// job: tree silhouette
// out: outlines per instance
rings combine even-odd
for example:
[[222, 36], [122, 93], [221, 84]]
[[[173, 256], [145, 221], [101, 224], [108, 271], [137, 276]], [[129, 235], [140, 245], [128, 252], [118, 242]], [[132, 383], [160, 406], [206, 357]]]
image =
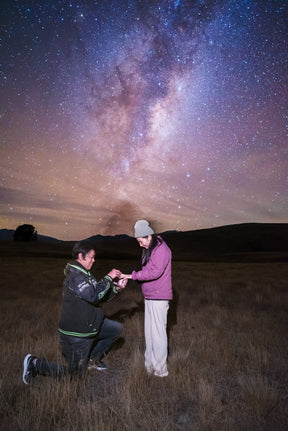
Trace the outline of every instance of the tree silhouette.
[[18, 226], [13, 236], [15, 242], [16, 241], [32, 241], [37, 240], [37, 231], [36, 231], [34, 226], [30, 224], [24, 224], [19, 226]]

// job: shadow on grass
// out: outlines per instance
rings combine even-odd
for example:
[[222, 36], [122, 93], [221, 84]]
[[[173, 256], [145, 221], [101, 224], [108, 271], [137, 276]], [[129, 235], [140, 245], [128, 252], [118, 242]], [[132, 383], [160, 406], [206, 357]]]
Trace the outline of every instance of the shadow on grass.
[[135, 303], [138, 305], [129, 309], [121, 309], [116, 312], [113, 314], [109, 314], [109, 316], [106, 312], [108, 319], [119, 321], [120, 323], [124, 323], [127, 320], [132, 318], [135, 314], [136, 313], [143, 313], [144, 311], [144, 303], [141, 301]]

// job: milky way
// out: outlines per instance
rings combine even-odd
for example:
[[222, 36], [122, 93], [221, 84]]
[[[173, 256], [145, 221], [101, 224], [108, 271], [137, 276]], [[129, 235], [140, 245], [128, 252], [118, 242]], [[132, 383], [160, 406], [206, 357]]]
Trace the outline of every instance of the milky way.
[[186, 0], [166, 1], [149, 0], [72, 1], [2, 1], [1, 22], [1, 110], [0, 114], [1, 132], [1, 211], [0, 228], [14, 228], [23, 223], [33, 224], [39, 233], [63, 239], [78, 240], [98, 233], [108, 235], [123, 233], [132, 235], [134, 222], [139, 218], [148, 218], [156, 231], [175, 229], [188, 230], [247, 222], [287, 222], [288, 195], [287, 94], [287, 32], [285, 24], [287, 6], [285, 1], [226, 0], [222, 1]]

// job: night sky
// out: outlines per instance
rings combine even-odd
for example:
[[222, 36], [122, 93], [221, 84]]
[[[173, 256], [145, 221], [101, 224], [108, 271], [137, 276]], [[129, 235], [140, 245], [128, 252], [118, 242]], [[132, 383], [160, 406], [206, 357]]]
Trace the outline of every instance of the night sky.
[[123, 233], [132, 235], [135, 221], [140, 218], [148, 219], [156, 231], [173, 230], [190, 230], [248, 222], [288, 223], [287, 64], [287, 3], [283, 1], [247, 0], [206, 1], [202, 0], [128, 0], [90, 1], [1, 0], [0, 105], [1, 140], [0, 145], [1, 185], [0, 194], [0, 228], [14, 229], [22, 223], [33, 224], [39, 233], [66, 240], [83, 239], [96, 234], [111, 235]]

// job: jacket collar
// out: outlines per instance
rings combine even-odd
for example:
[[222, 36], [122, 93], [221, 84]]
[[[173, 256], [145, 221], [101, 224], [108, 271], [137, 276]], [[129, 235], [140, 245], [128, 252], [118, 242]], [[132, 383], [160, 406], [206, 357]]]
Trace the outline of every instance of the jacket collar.
[[89, 276], [91, 276], [91, 273], [85, 269], [81, 263], [76, 260], [74, 260], [72, 261], [67, 263], [67, 264], [64, 271], [65, 275], [70, 270], [68, 269], [73, 268], [84, 273], [85, 274]]

